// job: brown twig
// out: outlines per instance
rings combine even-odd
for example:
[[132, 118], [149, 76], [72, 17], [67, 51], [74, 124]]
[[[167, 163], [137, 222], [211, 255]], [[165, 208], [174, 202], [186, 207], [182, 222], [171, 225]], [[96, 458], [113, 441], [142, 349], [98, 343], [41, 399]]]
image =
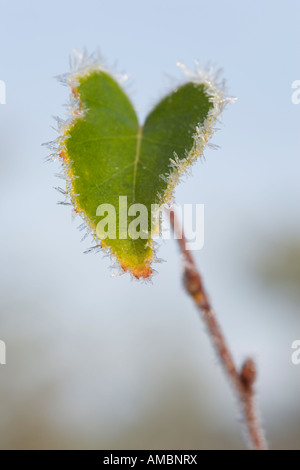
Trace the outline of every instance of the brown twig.
[[178, 235], [178, 241], [181, 252], [184, 258], [184, 285], [186, 290], [192, 297], [196, 305], [202, 313], [202, 315], [222, 364], [241, 402], [245, 424], [251, 445], [254, 450], [266, 450], [266, 442], [264, 436], [258, 417], [255, 401], [254, 383], [256, 379], [256, 367], [254, 361], [250, 358], [245, 361], [240, 372], [236, 367], [233, 358], [211, 305], [200, 275], [190, 251], [186, 248], [186, 240], [181, 227], [179, 227], [174, 210], [169, 210], [170, 220], [174, 233]]

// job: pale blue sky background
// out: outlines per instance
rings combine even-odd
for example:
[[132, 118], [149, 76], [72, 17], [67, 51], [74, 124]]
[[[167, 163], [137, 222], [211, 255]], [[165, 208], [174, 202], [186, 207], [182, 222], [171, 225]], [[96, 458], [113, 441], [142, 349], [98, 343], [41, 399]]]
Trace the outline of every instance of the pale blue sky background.
[[[48, 425], [68, 435], [71, 429], [79, 429], [90, 439], [97, 434], [98, 442], [130, 426], [156, 405], [153, 397], [161, 395], [161, 379], [172, 373], [179, 383], [185, 382], [197, 400], [201, 393], [199, 423], [205, 419], [212, 435], [223, 425], [224, 434], [230, 428], [235, 439], [239, 439], [234, 403], [193, 306], [181, 288], [179, 255], [174, 241], [165, 242], [158, 253], [167, 262], [158, 266], [152, 285], [141, 285], [128, 277], [110, 278], [109, 261], [100, 255], [82, 255], [91, 242], [80, 243], [79, 220], [71, 222], [71, 208], [56, 206], [59, 196], [52, 188], [60, 183], [54, 176], [57, 165], [42, 163], [48, 152], [40, 144], [55, 138], [51, 115], [63, 115], [68, 92], [53, 77], [68, 71], [68, 58], [74, 48], [92, 52], [99, 47], [107, 61], [131, 76], [128, 89], [142, 120], [150, 108], [171, 85], [167, 76], [182, 78], [175, 61], [180, 60], [191, 68], [195, 58], [203, 65], [210, 61], [223, 69], [230, 94], [238, 97], [238, 101], [226, 109], [220, 131], [212, 139], [221, 149], [206, 151], [206, 162], [195, 164], [192, 175], [177, 189], [177, 203], [205, 203], [205, 248], [196, 255], [221, 322], [239, 364], [249, 352], [256, 354], [260, 371], [258, 386], [265, 425], [274, 439], [293, 428], [292, 416], [299, 416], [300, 369], [290, 364], [291, 342], [300, 338], [300, 322], [297, 305], [290, 299], [264, 287], [253, 271], [256, 260], [279, 238], [288, 234], [299, 237], [300, 107], [291, 103], [292, 82], [300, 78], [300, 4], [296, 1], [195, 1], [189, 0], [143, 1], [139, 0], [22, 2], [1, 0], [0, 59], [0, 77], [7, 85], [7, 104], [0, 107], [1, 246], [1, 313], [0, 336], [7, 343], [8, 365], [1, 368], [0, 405], [2, 420], [3, 446], [15, 446], [24, 439], [17, 429], [28, 417], [24, 411], [28, 400], [37, 414], [45, 416], [41, 434]], [[32, 431], [33, 447], [38, 432]], [[40, 390], [48, 392], [35, 400]], [[9, 422], [11, 430], [8, 438], [6, 431]], [[204, 437], [198, 447], [207, 445]], [[162, 438], [161, 447], [169, 445]]]

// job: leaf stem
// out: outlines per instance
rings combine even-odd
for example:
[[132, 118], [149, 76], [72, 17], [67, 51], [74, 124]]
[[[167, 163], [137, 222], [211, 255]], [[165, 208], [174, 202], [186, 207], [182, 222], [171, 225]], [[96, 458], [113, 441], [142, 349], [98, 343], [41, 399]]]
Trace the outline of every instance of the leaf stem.
[[256, 367], [252, 358], [248, 358], [244, 363], [240, 371], [238, 371], [229, 348], [210, 302], [201, 277], [191, 253], [186, 246], [186, 239], [175, 215], [174, 210], [170, 210], [170, 221], [175, 235], [178, 234], [178, 242], [183, 258], [183, 267], [184, 271], [183, 276], [184, 285], [187, 292], [193, 299], [201, 313], [216, 351], [220, 359], [224, 369], [240, 401], [243, 413], [244, 422], [252, 450], [266, 450], [267, 448], [265, 437], [260, 423], [256, 406], [254, 385], [256, 378]]

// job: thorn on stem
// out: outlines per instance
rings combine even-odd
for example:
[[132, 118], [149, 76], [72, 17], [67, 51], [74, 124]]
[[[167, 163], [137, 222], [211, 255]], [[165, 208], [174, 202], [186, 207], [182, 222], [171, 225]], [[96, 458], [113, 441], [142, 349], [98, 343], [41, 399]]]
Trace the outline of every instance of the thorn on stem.
[[185, 288], [199, 306], [202, 309], [206, 311], [210, 310], [210, 306], [208, 300], [204, 291], [202, 281], [200, 276], [196, 269], [191, 265], [187, 262], [184, 269], [183, 281]]
[[252, 358], [248, 358], [244, 363], [241, 369], [240, 376], [242, 382], [246, 389], [252, 389], [254, 383], [256, 379], [257, 373], [255, 363], [253, 359]]

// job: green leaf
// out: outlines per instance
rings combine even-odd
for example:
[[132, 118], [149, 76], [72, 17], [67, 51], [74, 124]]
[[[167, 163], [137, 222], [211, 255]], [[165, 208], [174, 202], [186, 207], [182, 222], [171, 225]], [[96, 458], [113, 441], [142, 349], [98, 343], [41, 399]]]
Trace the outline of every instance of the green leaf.
[[[125, 271], [130, 271], [136, 278], [148, 278], [152, 272], [152, 263], [155, 259], [154, 242], [151, 236], [154, 222], [151, 208], [154, 203], [160, 207], [171, 200], [174, 189], [180, 177], [197, 158], [202, 155], [204, 146], [213, 133], [215, 121], [226, 101], [222, 92], [211, 79], [198, 72], [194, 75], [190, 74], [187, 81], [174, 90], [159, 102], [147, 117], [144, 125], [140, 126], [133, 106], [117, 79], [96, 63], [82, 63], [73, 74], [67, 77], [67, 83], [71, 88], [73, 96], [72, 119], [62, 126], [62, 135], [58, 140], [58, 153], [62, 159], [67, 177], [67, 190], [76, 213], [82, 215], [98, 245], [112, 253]], [[136, 218], [130, 215], [127, 223], [122, 225], [122, 214], [126, 213], [126, 205], [141, 204], [147, 209], [148, 225], [141, 238], [131, 239], [129, 224]], [[106, 220], [116, 223], [116, 231], [105, 238], [105, 229], [97, 227], [98, 223], [107, 212], [97, 213], [97, 207], [102, 204], [111, 204], [115, 209], [115, 216]], [[123, 207], [118, 206], [122, 195]]]

